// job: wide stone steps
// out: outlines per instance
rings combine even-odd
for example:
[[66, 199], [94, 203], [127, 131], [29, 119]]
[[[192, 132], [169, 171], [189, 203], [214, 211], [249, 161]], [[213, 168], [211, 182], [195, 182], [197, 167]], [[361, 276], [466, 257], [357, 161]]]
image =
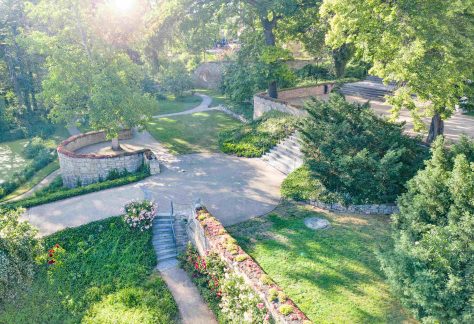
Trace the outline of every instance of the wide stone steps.
[[176, 243], [176, 239], [173, 233], [172, 225], [173, 226], [174, 217], [169, 215], [159, 215], [154, 219], [152, 228], [153, 230], [152, 243], [156, 253], [158, 262], [159, 264], [170, 261], [175, 260], [178, 254]]
[[300, 141], [297, 134], [294, 134], [281, 141], [277, 146], [272, 149], [262, 157], [263, 162], [264, 161], [279, 171], [285, 174], [288, 174], [292, 172], [303, 164], [303, 154], [301, 151], [301, 146]]
[[354, 96], [362, 98], [369, 100], [385, 102], [386, 100], [385, 96], [392, 94], [395, 88], [395, 84], [385, 85], [380, 78], [372, 76], [367, 76], [366, 80], [358, 82], [345, 84], [342, 86], [340, 91], [343, 95], [350, 96]]

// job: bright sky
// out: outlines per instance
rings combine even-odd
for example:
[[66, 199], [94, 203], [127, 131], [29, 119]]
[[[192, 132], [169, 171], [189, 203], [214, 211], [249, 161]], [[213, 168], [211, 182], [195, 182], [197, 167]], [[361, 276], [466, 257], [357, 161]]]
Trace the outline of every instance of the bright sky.
[[125, 14], [132, 10], [136, 5], [136, 0], [111, 0], [111, 5], [118, 11], [123, 14]]

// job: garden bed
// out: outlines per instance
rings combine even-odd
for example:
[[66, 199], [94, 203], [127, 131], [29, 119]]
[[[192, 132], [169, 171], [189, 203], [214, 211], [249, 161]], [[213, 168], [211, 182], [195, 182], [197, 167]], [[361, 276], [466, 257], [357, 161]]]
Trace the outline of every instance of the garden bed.
[[[196, 211], [196, 217], [191, 225], [191, 240], [197, 248], [202, 257], [188, 257], [187, 261], [197, 270], [204, 268], [201, 274], [208, 275], [209, 285], [215, 285], [215, 293], [223, 299], [220, 304], [223, 313], [227, 316], [233, 316], [233, 320], [239, 321], [239, 316], [252, 314], [255, 322], [269, 321], [271, 316], [277, 323], [303, 323], [309, 319], [282, 290], [242, 248], [238, 245], [236, 240], [232, 238], [219, 221], [204, 208], [200, 207]], [[241, 310], [242, 314], [236, 311], [232, 314], [225, 310], [229, 300], [233, 300], [236, 306], [246, 304], [246, 308]], [[257, 300], [247, 297], [242, 297], [250, 294], [258, 296]], [[219, 259], [225, 264], [221, 267], [215, 259]], [[239, 282], [239, 278], [243, 281], [236, 284], [228, 283], [233, 280]], [[212, 270], [208, 272], [209, 264], [213, 264]], [[259, 320], [254, 316], [260, 316], [265, 317]], [[216, 273], [216, 269], [223, 268]], [[242, 291], [235, 294], [235, 290]], [[228, 279], [236, 276], [236, 279]], [[247, 291], [252, 290], [253, 294]]]

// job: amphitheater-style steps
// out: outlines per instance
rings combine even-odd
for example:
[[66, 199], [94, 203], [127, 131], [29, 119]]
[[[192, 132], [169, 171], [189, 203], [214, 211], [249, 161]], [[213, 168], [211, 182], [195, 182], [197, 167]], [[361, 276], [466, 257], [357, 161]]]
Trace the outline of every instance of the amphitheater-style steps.
[[340, 91], [343, 95], [348, 96], [353, 96], [375, 101], [384, 102], [386, 101], [385, 96], [391, 94], [396, 86], [393, 84], [385, 85], [380, 78], [372, 76], [367, 76], [366, 80], [353, 83], [347, 83], [342, 86]]
[[263, 162], [264, 161], [279, 171], [287, 175], [292, 172], [303, 164], [303, 154], [301, 150], [301, 145], [300, 140], [297, 133], [295, 133], [290, 136], [281, 141], [281, 142], [262, 157]]
[[153, 222], [152, 233], [152, 243], [154, 247], [157, 257], [159, 263], [176, 260], [178, 253], [175, 236], [173, 232], [173, 228], [174, 216], [167, 214], [158, 214]]

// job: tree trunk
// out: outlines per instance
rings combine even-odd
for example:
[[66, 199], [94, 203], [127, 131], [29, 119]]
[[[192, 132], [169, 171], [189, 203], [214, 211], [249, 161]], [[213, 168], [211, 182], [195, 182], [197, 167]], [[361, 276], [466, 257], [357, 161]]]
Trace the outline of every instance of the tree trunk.
[[439, 114], [435, 114], [432, 118], [429, 132], [428, 136], [427, 141], [430, 144], [434, 142], [436, 140], [437, 136], [445, 134], [444, 133], [444, 122]]
[[111, 142], [112, 142], [112, 150], [115, 151], [120, 151], [121, 149], [119, 141], [119, 138], [118, 137], [114, 137]]
[[[261, 18], [262, 24], [264, 28], [265, 44], [268, 46], [275, 46], [276, 44], [276, 40], [274, 32], [274, 28], [276, 27], [276, 20], [274, 17], [271, 21], [267, 18]], [[268, 84], [268, 96], [272, 98], [278, 98], [277, 82], [275, 80], [271, 80]]]
[[347, 64], [352, 56], [352, 51], [348, 44], [343, 44], [342, 46], [332, 51], [333, 61], [334, 59], [336, 77], [338, 78], [342, 78], [345, 74]]

